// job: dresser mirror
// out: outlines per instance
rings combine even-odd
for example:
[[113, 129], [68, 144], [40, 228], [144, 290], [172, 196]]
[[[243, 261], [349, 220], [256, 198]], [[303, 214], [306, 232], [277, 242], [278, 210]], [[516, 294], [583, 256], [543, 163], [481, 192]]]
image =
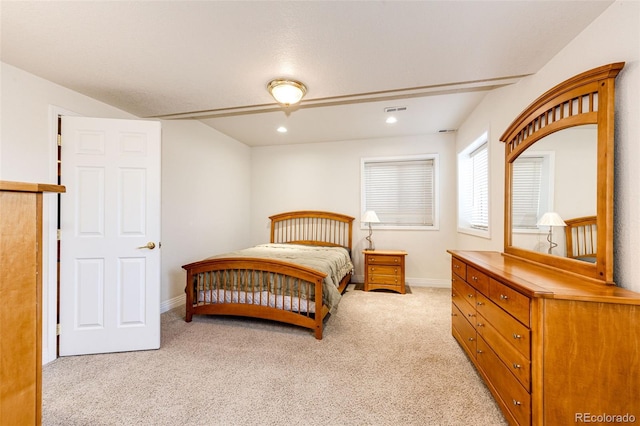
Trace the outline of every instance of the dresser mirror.
[[581, 275], [606, 284], [613, 284], [613, 162], [615, 78], [625, 63], [614, 63], [585, 72], [565, 81], [543, 94], [519, 115], [500, 138], [506, 144], [505, 173], [505, 253]]

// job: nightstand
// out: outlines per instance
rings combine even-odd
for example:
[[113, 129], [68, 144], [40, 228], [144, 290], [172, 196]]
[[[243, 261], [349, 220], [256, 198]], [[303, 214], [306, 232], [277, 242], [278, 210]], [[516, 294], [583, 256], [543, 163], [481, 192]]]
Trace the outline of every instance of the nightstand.
[[363, 249], [365, 278], [364, 283], [364, 291], [379, 289], [385, 289], [395, 291], [405, 295], [405, 258], [407, 254], [405, 251], [397, 250], [377, 250], [371, 251]]

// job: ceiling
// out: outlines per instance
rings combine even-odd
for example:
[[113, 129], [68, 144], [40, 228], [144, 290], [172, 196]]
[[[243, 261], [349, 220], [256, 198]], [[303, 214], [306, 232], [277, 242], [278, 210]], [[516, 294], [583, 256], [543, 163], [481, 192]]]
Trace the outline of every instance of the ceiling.
[[[490, 89], [517, 82], [522, 77], [536, 72], [609, 6], [613, 1], [295, 1], [1, 1], [1, 61], [143, 118], [196, 119], [250, 146], [320, 142], [431, 133], [456, 129]], [[281, 76], [301, 80], [309, 89], [301, 105], [286, 109], [276, 104], [265, 89], [268, 82]], [[386, 125], [384, 107], [406, 107], [394, 125]], [[289, 128], [287, 133], [275, 132], [280, 125]]]

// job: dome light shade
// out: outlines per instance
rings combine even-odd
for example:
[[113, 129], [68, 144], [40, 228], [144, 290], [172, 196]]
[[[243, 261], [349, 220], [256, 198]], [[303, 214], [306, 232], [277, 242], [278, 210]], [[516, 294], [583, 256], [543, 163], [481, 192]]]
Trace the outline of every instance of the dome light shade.
[[292, 80], [287, 80], [277, 79], [272, 81], [267, 85], [268, 90], [277, 102], [285, 106], [293, 105], [299, 102], [306, 93], [307, 90], [305, 85], [300, 82]]

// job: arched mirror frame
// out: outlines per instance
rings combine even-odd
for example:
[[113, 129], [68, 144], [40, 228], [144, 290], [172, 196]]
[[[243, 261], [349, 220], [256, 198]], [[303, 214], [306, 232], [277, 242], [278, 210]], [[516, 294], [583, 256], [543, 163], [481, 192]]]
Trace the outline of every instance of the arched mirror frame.
[[[505, 144], [505, 254], [514, 256], [578, 274], [605, 284], [613, 284], [613, 204], [614, 182], [614, 118], [615, 78], [624, 66], [624, 62], [605, 65], [577, 75], [554, 87], [542, 95], [519, 115], [500, 138]], [[544, 137], [563, 129], [588, 124], [597, 124], [597, 193], [596, 208], [597, 250], [595, 263], [591, 263], [524, 249], [512, 245], [512, 173], [513, 163], [523, 151]]]

